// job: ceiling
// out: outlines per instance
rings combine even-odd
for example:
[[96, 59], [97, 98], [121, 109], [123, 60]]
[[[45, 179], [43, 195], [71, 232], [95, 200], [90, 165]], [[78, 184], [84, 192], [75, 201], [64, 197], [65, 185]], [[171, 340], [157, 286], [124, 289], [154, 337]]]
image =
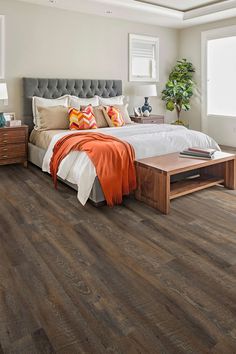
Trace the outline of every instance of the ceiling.
[[236, 0], [17, 0], [35, 4], [63, 9], [113, 18], [117, 18], [154, 25], [176, 28], [183, 28], [205, 23], [224, 19], [236, 16]]
[[161, 6], [175, 10], [183, 11], [187, 11], [198, 8], [217, 3], [224, 2], [223, 0], [135, 0], [138, 1]]

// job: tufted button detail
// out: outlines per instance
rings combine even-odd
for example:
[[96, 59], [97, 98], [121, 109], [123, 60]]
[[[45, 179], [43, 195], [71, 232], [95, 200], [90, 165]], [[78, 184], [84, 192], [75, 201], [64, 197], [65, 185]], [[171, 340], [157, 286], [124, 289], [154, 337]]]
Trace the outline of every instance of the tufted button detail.
[[62, 79], [46, 79], [28, 78], [24, 78], [24, 115], [28, 116], [32, 115], [32, 97], [35, 96], [47, 98], [57, 98], [67, 94], [86, 98], [94, 97], [96, 95], [104, 97], [111, 97], [118, 96], [122, 94], [122, 80], [102, 80]]

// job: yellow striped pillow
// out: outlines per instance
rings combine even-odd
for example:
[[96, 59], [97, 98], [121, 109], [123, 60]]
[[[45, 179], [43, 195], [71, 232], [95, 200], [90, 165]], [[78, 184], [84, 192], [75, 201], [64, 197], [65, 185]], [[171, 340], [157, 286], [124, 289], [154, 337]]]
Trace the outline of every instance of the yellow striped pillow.
[[109, 126], [112, 127], [120, 127], [126, 124], [121, 113], [119, 109], [118, 109], [113, 106], [108, 106], [106, 107], [105, 108], [105, 113], [106, 113], [105, 117]]
[[70, 108], [69, 111], [69, 122], [70, 120], [69, 129], [72, 130], [78, 130], [95, 129], [97, 128], [97, 124], [94, 115], [92, 106], [88, 106], [81, 111], [80, 111], [74, 108]]

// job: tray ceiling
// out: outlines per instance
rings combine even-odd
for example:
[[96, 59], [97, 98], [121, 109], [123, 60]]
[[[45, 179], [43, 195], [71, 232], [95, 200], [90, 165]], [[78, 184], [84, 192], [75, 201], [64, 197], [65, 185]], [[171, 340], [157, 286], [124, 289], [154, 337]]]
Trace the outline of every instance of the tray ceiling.
[[176, 28], [182, 28], [224, 19], [232, 17], [236, 17], [236, 0], [151, 0], [17, 0], [34, 4], [58, 8], [66, 10], [74, 11], [113, 18], [118, 18], [126, 20], [161, 26]]
[[150, 4], [152, 4], [156, 5], [175, 10], [184, 11], [188, 11], [190, 10], [199, 8], [218, 3], [223, 3], [226, 1], [224, 0], [135, 0], [135, 1]]

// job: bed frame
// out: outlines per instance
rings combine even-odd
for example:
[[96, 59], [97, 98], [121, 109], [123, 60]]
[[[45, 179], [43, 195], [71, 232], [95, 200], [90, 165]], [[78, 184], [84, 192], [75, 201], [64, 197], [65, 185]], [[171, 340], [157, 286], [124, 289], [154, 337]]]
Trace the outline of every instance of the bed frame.
[[[97, 95], [105, 98], [114, 97], [122, 95], [122, 80], [105, 80], [71, 79], [57, 79], [35, 78], [23, 78], [23, 109], [24, 123], [28, 125], [31, 132], [33, 128], [32, 97], [35, 96], [51, 99], [55, 99], [67, 94], [83, 98], [91, 98]], [[28, 160], [34, 164], [41, 168], [44, 155], [45, 155], [46, 151], [30, 143], [28, 145]], [[96, 179], [89, 198], [92, 203], [97, 206], [104, 204], [105, 200], [100, 184], [97, 178]], [[77, 190], [77, 186], [65, 181], [62, 181], [74, 189]]]

